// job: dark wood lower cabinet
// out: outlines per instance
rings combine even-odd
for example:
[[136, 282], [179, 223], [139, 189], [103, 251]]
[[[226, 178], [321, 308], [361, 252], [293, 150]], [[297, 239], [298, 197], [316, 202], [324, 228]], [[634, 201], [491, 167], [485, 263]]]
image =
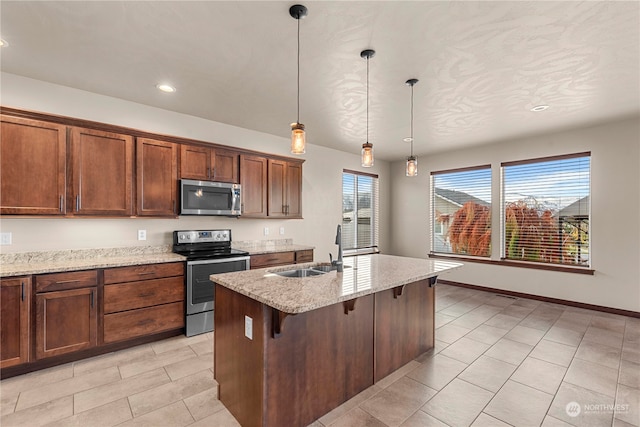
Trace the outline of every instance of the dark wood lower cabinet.
[[31, 277], [18, 277], [0, 280], [0, 369], [28, 362], [29, 360], [30, 329], [31, 281]]
[[60, 355], [93, 347], [97, 345], [97, 287], [85, 288], [36, 294], [36, 359]]
[[[434, 291], [426, 280], [295, 315], [288, 315], [216, 284], [214, 375], [219, 384], [219, 398], [243, 426], [307, 426], [320, 417], [434, 346]], [[253, 319], [253, 339], [245, 337], [245, 315]]]

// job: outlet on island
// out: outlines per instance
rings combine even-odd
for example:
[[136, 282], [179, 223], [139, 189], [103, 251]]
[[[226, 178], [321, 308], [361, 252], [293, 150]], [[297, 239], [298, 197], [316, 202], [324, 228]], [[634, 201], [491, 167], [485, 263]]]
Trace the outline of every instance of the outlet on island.
[[269, 229], [268, 227], [264, 227], [264, 232], [263, 230], [264, 236], [270, 235], [269, 234]]

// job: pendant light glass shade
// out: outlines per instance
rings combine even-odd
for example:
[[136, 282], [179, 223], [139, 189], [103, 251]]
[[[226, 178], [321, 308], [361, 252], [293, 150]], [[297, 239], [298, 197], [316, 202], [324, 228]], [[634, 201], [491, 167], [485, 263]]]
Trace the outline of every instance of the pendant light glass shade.
[[417, 157], [415, 156], [409, 156], [408, 158], [407, 156], [406, 167], [406, 176], [410, 177], [417, 176], [418, 172], [418, 164]]
[[374, 164], [374, 160], [373, 145], [368, 142], [362, 145], [362, 166], [365, 167], [372, 167]]
[[370, 49], [361, 51], [360, 57], [367, 59], [367, 75], [366, 79], [367, 85], [366, 89], [367, 93], [366, 98], [367, 105], [366, 106], [366, 126], [367, 138], [366, 142], [362, 146], [361, 165], [364, 167], [372, 167], [374, 164], [374, 160], [373, 145], [369, 141], [369, 59], [375, 55], [375, 51]]
[[290, 7], [289, 12], [292, 17], [298, 21], [297, 42], [297, 121], [291, 124], [292, 133], [291, 136], [291, 154], [304, 154], [305, 152], [306, 137], [305, 132], [305, 126], [299, 122], [300, 100], [300, 19], [304, 18], [307, 14], [307, 8], [302, 5], [294, 5]]
[[413, 86], [419, 81], [416, 79], [410, 79], [405, 82], [405, 84], [411, 86], [411, 110], [410, 133], [410, 137], [404, 139], [410, 141], [411, 145], [411, 151], [410, 156], [407, 157], [406, 166], [406, 177], [413, 177], [418, 175], [418, 164], [417, 157], [413, 153], [413, 94]]
[[292, 129], [291, 144], [291, 154], [305, 154], [305, 146], [306, 138], [304, 129], [304, 125], [299, 123], [294, 123], [290, 125]]

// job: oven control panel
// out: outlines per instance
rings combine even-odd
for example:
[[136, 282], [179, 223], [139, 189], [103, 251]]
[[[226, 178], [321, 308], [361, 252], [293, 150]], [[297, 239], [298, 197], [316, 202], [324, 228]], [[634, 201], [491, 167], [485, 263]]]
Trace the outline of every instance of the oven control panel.
[[176, 232], [177, 238], [177, 243], [199, 243], [222, 242], [231, 242], [231, 230], [226, 230], [201, 230], [179, 231]]

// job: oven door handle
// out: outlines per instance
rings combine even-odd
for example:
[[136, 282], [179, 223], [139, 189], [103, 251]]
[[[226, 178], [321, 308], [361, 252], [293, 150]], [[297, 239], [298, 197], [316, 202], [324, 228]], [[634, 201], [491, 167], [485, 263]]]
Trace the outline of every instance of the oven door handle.
[[247, 261], [247, 265], [249, 264], [250, 256], [240, 256], [242, 257], [223, 258], [217, 259], [197, 260], [191, 261], [187, 261], [187, 266], [192, 265], [211, 264], [215, 264], [231, 262], [240, 261]]

